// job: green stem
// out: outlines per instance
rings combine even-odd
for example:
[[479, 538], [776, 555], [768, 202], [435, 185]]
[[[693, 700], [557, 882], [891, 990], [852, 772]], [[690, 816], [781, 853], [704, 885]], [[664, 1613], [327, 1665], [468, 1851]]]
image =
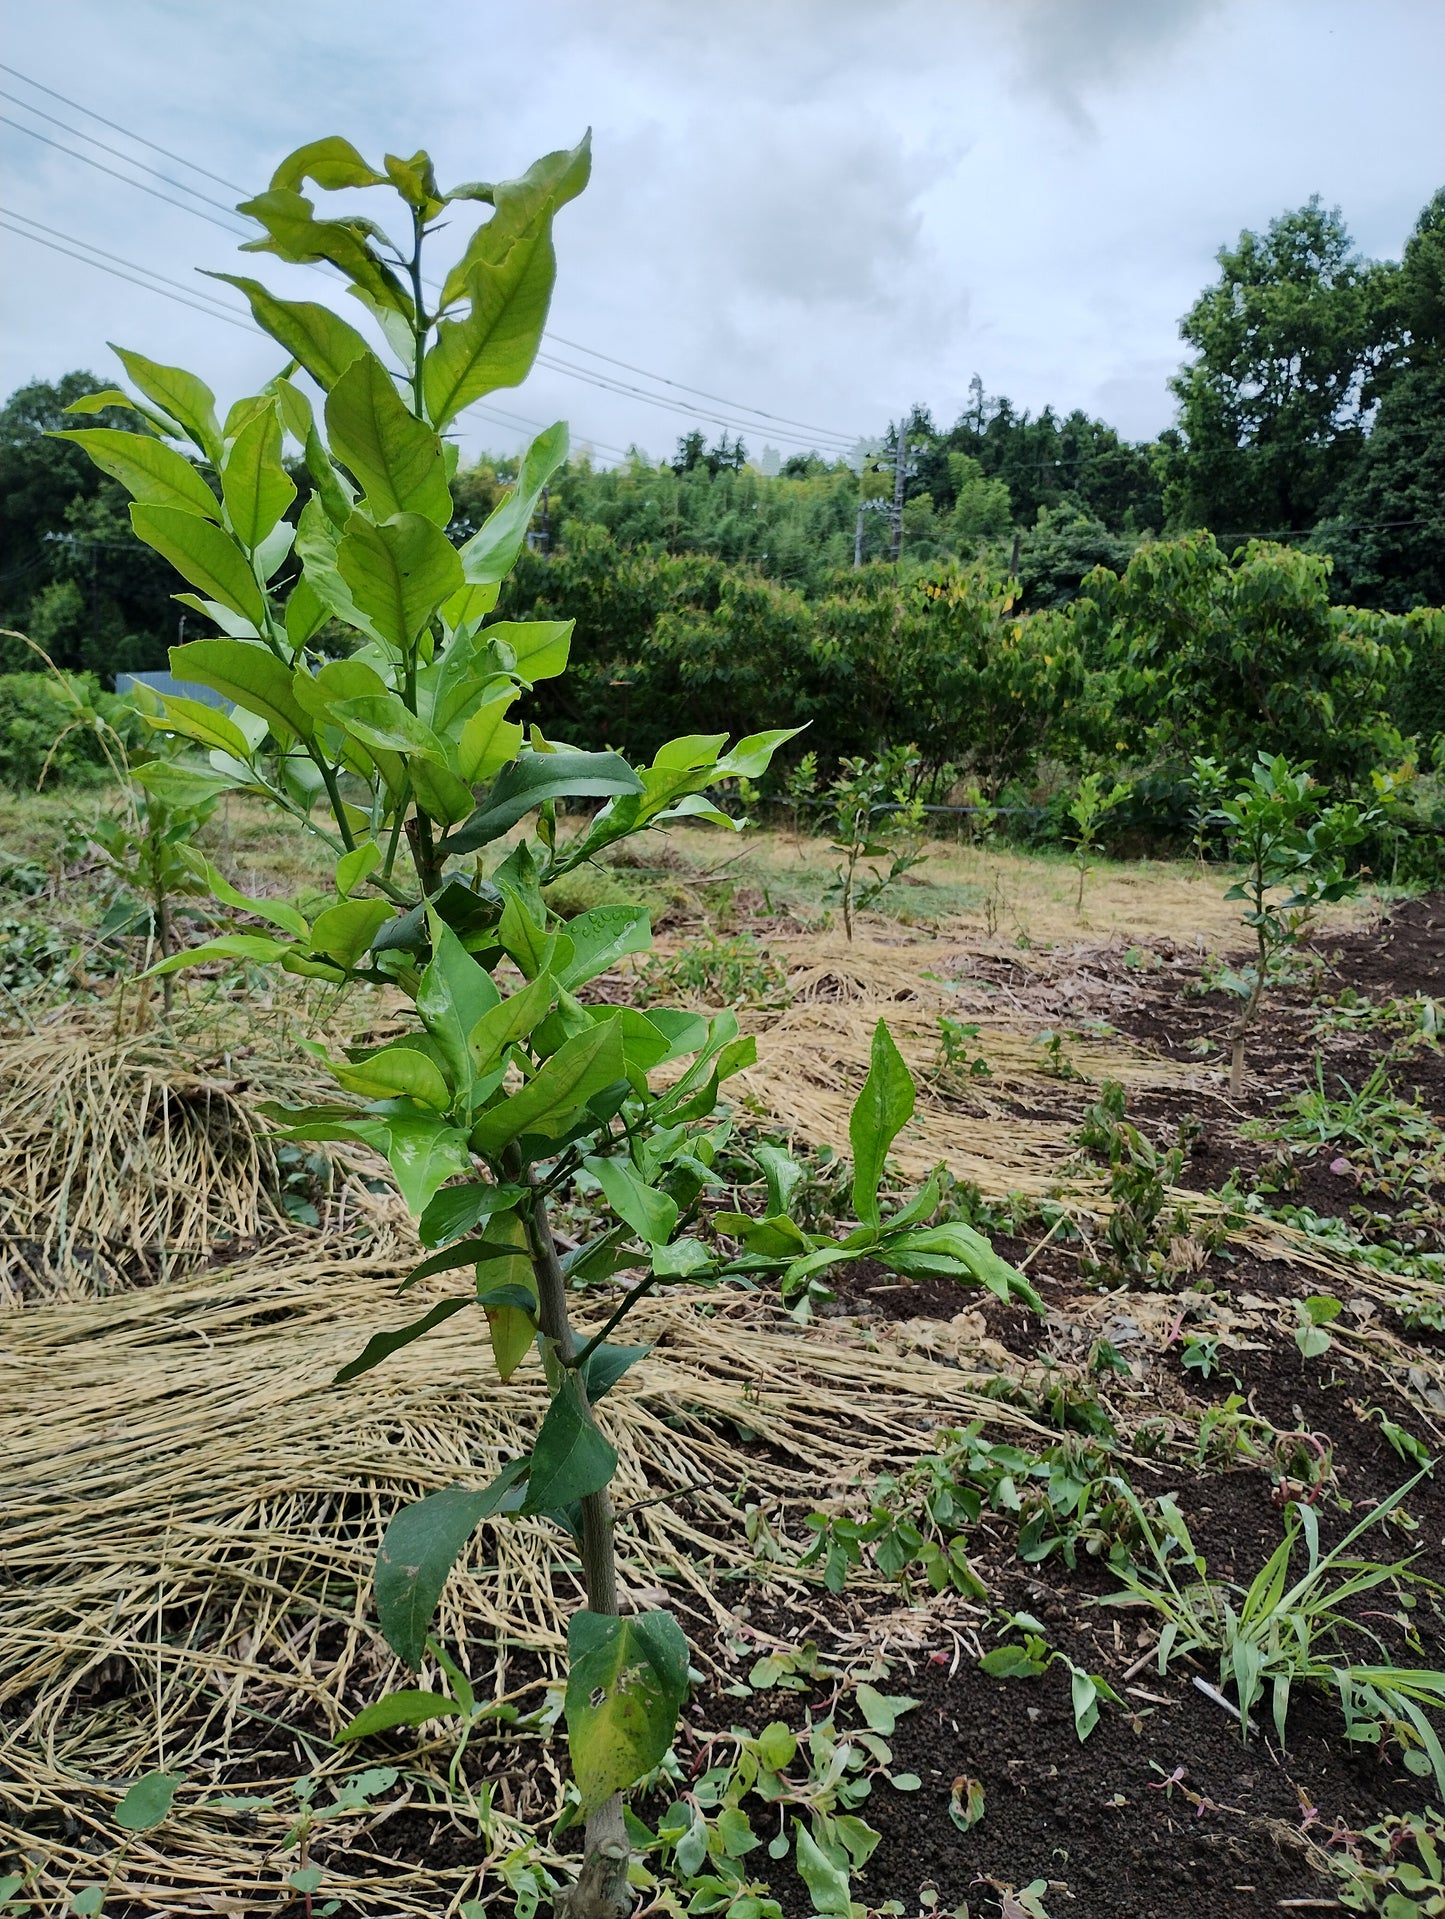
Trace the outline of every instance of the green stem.
[[622, 1302], [595, 1335], [591, 1336], [568, 1364], [575, 1369], [581, 1369], [593, 1353], [606, 1339], [631, 1309], [650, 1293], [657, 1283], [658, 1276], [651, 1272], [646, 1278], [630, 1289]]

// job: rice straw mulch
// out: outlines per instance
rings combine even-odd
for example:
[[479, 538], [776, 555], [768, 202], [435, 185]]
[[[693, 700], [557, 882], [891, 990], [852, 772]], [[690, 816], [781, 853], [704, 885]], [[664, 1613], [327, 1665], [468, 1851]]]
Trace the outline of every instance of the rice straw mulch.
[[[219, 1785], [336, 1764], [326, 1740], [356, 1709], [405, 1679], [371, 1623], [370, 1572], [383, 1524], [401, 1502], [450, 1483], [483, 1484], [511, 1452], [530, 1446], [539, 1398], [532, 1378], [499, 1386], [478, 1333], [441, 1332], [340, 1391], [330, 1377], [394, 1313], [395, 1266], [314, 1258], [281, 1266], [264, 1264], [9, 1316], [2, 1337], [10, 1389], [0, 1423], [7, 1505], [0, 1694], [8, 1782], [0, 1845], [32, 1863], [47, 1898], [86, 1883], [92, 1838], [116, 1836], [108, 1818], [127, 1780], [160, 1764], [187, 1775], [163, 1834], [135, 1839], [113, 1875], [112, 1896], [142, 1911], [252, 1911], [273, 1908], [285, 1871], [275, 1853], [291, 1821], [283, 1804], [243, 1820], [203, 1806]], [[917, 1352], [866, 1352], [856, 1336], [801, 1334], [754, 1303], [706, 1296], [649, 1302], [638, 1309], [635, 1337], [656, 1343], [607, 1400], [606, 1425], [622, 1457], [617, 1478], [623, 1589], [677, 1606], [706, 1662], [737, 1584], [758, 1568], [738, 1507], [755, 1502], [772, 1530], [800, 1531], [797, 1515], [856, 1476], [910, 1460], [935, 1424], [980, 1415], [1030, 1430], [1028, 1415], [979, 1397], [989, 1374]], [[481, 1694], [541, 1706], [580, 1590], [575, 1567], [550, 1563], [559, 1536], [540, 1521], [488, 1527], [447, 1590], [438, 1631], [463, 1653]], [[515, 1736], [492, 1749], [507, 1810], [528, 1821], [556, 1811], [560, 1781], [543, 1747]], [[438, 1877], [356, 1871], [327, 1884], [363, 1912], [437, 1912]], [[446, 1741], [424, 1741], [406, 1771], [417, 1796], [446, 1804]], [[476, 1886], [475, 1870], [440, 1878], [451, 1909]], [[731, 1436], [740, 1428], [762, 1443], [741, 1456]]]

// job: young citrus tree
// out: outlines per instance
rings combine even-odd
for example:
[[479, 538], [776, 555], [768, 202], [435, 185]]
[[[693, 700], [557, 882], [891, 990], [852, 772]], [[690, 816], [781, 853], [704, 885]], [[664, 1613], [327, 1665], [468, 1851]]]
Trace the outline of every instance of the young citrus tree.
[[[264, 229], [250, 249], [337, 268], [385, 347], [319, 302], [283, 300], [252, 279], [234, 277], [285, 362], [273, 380], [219, 417], [210, 391], [192, 374], [120, 352], [139, 398], [113, 390], [79, 405], [133, 407], [139, 430], [81, 429], [71, 435], [132, 492], [134, 527], [195, 589], [177, 596], [219, 633], [172, 649], [173, 673], [226, 695], [231, 712], [172, 696], [150, 723], [206, 749], [213, 787], [251, 793], [334, 853], [334, 899], [317, 914], [240, 895], [197, 853], [215, 896], [271, 923], [171, 956], [160, 971], [227, 955], [338, 983], [363, 981], [404, 994], [415, 1020], [403, 1039], [331, 1063], [345, 1102], [271, 1112], [290, 1138], [363, 1140], [383, 1152], [432, 1252], [402, 1286], [444, 1272], [468, 1275], [458, 1291], [406, 1325], [379, 1332], [337, 1378], [349, 1379], [460, 1312], [481, 1312], [499, 1375], [508, 1380], [536, 1344], [543, 1387], [535, 1446], [484, 1488], [448, 1488], [398, 1513], [381, 1544], [375, 1588], [381, 1627], [401, 1660], [416, 1667], [449, 1568], [483, 1520], [541, 1516], [580, 1549], [587, 1604], [570, 1622], [566, 1722], [587, 1850], [566, 1906], [575, 1919], [614, 1919], [631, 1908], [622, 1795], [664, 1757], [687, 1685], [687, 1644], [668, 1612], [619, 1617], [609, 1485], [618, 1459], [597, 1403], [646, 1349], [612, 1341], [621, 1320], [654, 1288], [775, 1272], [798, 1284], [840, 1261], [875, 1257], [907, 1276], [950, 1275], [1036, 1302], [1025, 1281], [964, 1225], [930, 1226], [937, 1188], [886, 1214], [879, 1198], [885, 1155], [913, 1110], [913, 1081], [881, 1024], [852, 1124], [856, 1229], [836, 1242], [803, 1232], [788, 1212], [802, 1173], [780, 1152], [767, 1158], [768, 1218], [704, 1214], [712, 1163], [729, 1127], [718, 1089], [755, 1055], [734, 1018], [583, 1003], [586, 982], [651, 939], [642, 910], [604, 906], [562, 924], [547, 904], [550, 883], [629, 836], [684, 817], [734, 824], [706, 795], [714, 781], [758, 777], [789, 732], [674, 739], [645, 767], [547, 739], [512, 715], [533, 684], [567, 669], [570, 622], [488, 623], [543, 486], [567, 456], [565, 428], [545, 431], [523, 457], [514, 489], [460, 549], [447, 538], [456, 448], [443, 437], [469, 403], [525, 377], [541, 339], [554, 277], [553, 216], [587, 183], [588, 144], [546, 156], [519, 180], [440, 191], [426, 153], [372, 167], [343, 139], [302, 147], [243, 210]], [[401, 238], [349, 210], [320, 219], [301, 188], [390, 188], [401, 198]], [[595, 1201], [594, 1232], [563, 1258], [549, 1224], [554, 1198], [582, 1176]], [[438, 282], [426, 277], [424, 243], [472, 203], [489, 209]], [[312, 491], [293, 523], [286, 444], [297, 447]], [[601, 804], [570, 838], [560, 830], [559, 806], [577, 799]], [[345, 657], [324, 657], [312, 642], [338, 624], [351, 642]], [[622, 1268], [643, 1277], [597, 1296]]]

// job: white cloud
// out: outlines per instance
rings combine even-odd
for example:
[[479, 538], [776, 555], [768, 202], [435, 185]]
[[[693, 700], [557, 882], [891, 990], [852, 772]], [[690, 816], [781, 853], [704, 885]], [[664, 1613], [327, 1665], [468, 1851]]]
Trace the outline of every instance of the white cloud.
[[[242, 186], [259, 186], [284, 152], [323, 131], [341, 130], [370, 152], [432, 147], [444, 179], [506, 173], [595, 126], [594, 185], [560, 220], [556, 333], [735, 401], [848, 434], [876, 431], [916, 398], [951, 419], [974, 371], [1021, 405], [1096, 408], [1136, 435], [1166, 424], [1179, 317], [1212, 273], [1215, 249], [1315, 191], [1340, 205], [1369, 251], [1396, 253], [1418, 208], [1445, 176], [1435, 95], [1445, 60], [1445, 10], [1431, 0], [1034, 0], [735, 0], [708, 9], [678, 0], [495, 0], [397, 15], [374, 0], [249, 0], [245, 8], [199, 8], [179, 0], [56, 0], [10, 18], [6, 61]], [[243, 333], [6, 233], [0, 281], [0, 391], [80, 365], [107, 372], [106, 337], [197, 368], [229, 395], [273, 370], [275, 353]], [[2, 125], [3, 205], [187, 283], [192, 266], [234, 267], [227, 234]], [[600, 446], [668, 447], [693, 417], [542, 368], [495, 408], [540, 422], [563, 415]], [[126, 140], [1, 74], [3, 87], [123, 148]], [[315, 277], [261, 260], [261, 276], [315, 293]], [[473, 443], [514, 444], [521, 430], [478, 421]], [[800, 430], [761, 421], [744, 435], [757, 447]], [[72, 136], [0, 101], [0, 111], [73, 146]], [[133, 149], [227, 203], [227, 190]], [[629, 386], [637, 376], [565, 353]]]

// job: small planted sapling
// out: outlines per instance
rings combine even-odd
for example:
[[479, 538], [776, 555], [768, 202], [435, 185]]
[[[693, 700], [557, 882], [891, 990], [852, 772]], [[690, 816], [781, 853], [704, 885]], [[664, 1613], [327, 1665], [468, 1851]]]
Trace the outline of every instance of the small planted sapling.
[[1073, 862], [1077, 871], [1076, 910], [1082, 922], [1083, 918], [1085, 884], [1104, 823], [1132, 794], [1130, 783], [1115, 781], [1105, 791], [1102, 775], [1095, 770], [1081, 778], [1077, 792], [1067, 809], [1074, 831]]
[[1225, 899], [1245, 901], [1242, 919], [1255, 937], [1255, 960], [1247, 996], [1231, 1033], [1230, 1093], [1236, 1097], [1242, 1092], [1246, 1045], [1258, 1012], [1272, 960], [1297, 943], [1312, 912], [1322, 904], [1342, 901], [1358, 890], [1358, 877], [1345, 872], [1345, 852], [1368, 836], [1374, 814], [1346, 801], [1323, 806], [1320, 791], [1305, 768], [1290, 765], [1283, 756], [1259, 757], [1249, 781], [1232, 798], [1221, 802], [1217, 816], [1224, 825], [1233, 857], [1245, 870], [1226, 892]]
[[833, 836], [833, 851], [842, 856], [827, 893], [840, 901], [847, 940], [853, 940], [855, 912], [872, 906], [891, 885], [926, 858], [919, 845], [924, 816], [921, 801], [910, 787], [919, 763], [906, 749], [892, 749], [877, 759], [845, 758], [827, 793]]
[[[568, 455], [565, 428], [551, 427], [523, 455], [515, 487], [460, 549], [450, 541], [452, 450], [442, 437], [465, 406], [526, 376], [540, 344], [554, 276], [553, 217], [587, 183], [588, 145], [546, 156], [517, 181], [439, 189], [426, 153], [373, 166], [335, 137], [299, 149], [242, 211], [261, 225], [251, 250], [338, 267], [384, 346], [320, 304], [279, 299], [253, 279], [232, 276], [284, 361], [276, 377], [224, 414], [196, 376], [121, 352], [140, 399], [116, 391], [78, 403], [134, 408], [146, 430], [83, 429], [71, 435], [134, 494], [134, 528], [197, 589], [178, 597], [220, 632], [171, 650], [174, 675], [221, 691], [232, 712], [169, 696], [149, 723], [205, 752], [192, 777], [210, 792], [245, 791], [327, 845], [334, 861], [334, 898], [315, 913], [243, 897], [201, 858], [214, 897], [267, 920], [269, 930], [223, 933], [155, 970], [235, 957], [340, 985], [359, 980], [400, 992], [413, 1015], [403, 1038], [329, 1062], [345, 1100], [270, 1115], [293, 1141], [358, 1140], [384, 1153], [430, 1252], [401, 1287], [447, 1272], [466, 1277], [410, 1323], [378, 1332], [337, 1378], [351, 1379], [460, 1313], [480, 1314], [502, 1379], [539, 1353], [537, 1438], [486, 1487], [451, 1486], [396, 1514], [381, 1545], [374, 1592], [382, 1630], [402, 1662], [417, 1669], [449, 1570], [480, 1524], [517, 1518], [550, 1525], [581, 1561], [586, 1605], [571, 1618], [565, 1716], [586, 1846], [579, 1879], [559, 1897], [571, 1919], [619, 1919], [632, 1907], [622, 1795], [664, 1760], [688, 1683], [688, 1645], [669, 1612], [620, 1613], [609, 1487], [618, 1459], [598, 1403], [647, 1349], [612, 1336], [654, 1288], [771, 1274], [795, 1289], [837, 1262], [875, 1258], [908, 1278], [953, 1276], [1038, 1305], [1028, 1284], [965, 1225], [931, 1225], [939, 1186], [886, 1214], [879, 1196], [886, 1155], [913, 1111], [914, 1083], [882, 1024], [851, 1124], [854, 1227], [837, 1237], [806, 1233], [792, 1217], [804, 1172], [779, 1151], [767, 1158], [768, 1218], [702, 1214], [730, 1130], [719, 1089], [756, 1056], [734, 1015], [582, 1003], [581, 988], [652, 938], [641, 908], [602, 905], [563, 924], [547, 903], [551, 885], [627, 837], [681, 818], [736, 825], [707, 795], [715, 783], [759, 778], [790, 731], [673, 740], [645, 767], [548, 739], [511, 715], [535, 683], [566, 671], [572, 623], [490, 621], [544, 485]], [[318, 219], [303, 186], [394, 190], [401, 200], [401, 242], [350, 211]], [[489, 209], [431, 295], [422, 257], [429, 234], [474, 206]], [[556, 1195], [576, 1189], [593, 1205], [593, 1231], [564, 1256], [550, 1224]], [[405, 1700], [392, 1723], [439, 1713], [469, 1725], [475, 1702], [447, 1664], [452, 1692]], [[288, 441], [303, 459], [313, 491], [293, 523]], [[600, 806], [567, 838], [558, 807], [576, 799]], [[351, 642], [344, 659], [314, 649], [323, 625]], [[596, 1298], [622, 1268], [642, 1279]]]

